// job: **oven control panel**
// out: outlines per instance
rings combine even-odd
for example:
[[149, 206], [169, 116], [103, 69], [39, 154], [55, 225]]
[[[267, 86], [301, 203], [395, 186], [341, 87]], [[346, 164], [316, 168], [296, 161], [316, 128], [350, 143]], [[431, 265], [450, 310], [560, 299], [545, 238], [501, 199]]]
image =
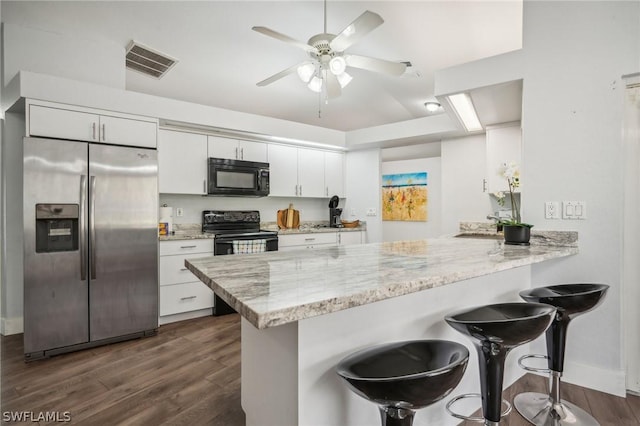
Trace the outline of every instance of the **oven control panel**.
[[260, 223], [260, 215], [259, 211], [220, 211], [208, 210], [203, 212], [203, 224], [214, 224], [237, 223], [243, 224], [250, 223]]

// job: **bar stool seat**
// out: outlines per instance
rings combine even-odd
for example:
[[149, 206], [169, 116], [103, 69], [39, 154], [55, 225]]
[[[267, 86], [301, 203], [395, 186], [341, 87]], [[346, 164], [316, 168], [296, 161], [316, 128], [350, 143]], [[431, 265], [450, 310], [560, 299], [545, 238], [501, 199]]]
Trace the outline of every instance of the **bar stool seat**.
[[455, 342], [443, 340], [415, 340], [378, 345], [358, 351], [342, 359], [336, 367], [337, 374], [348, 383], [349, 387], [358, 395], [378, 405], [383, 426], [411, 426], [416, 410], [425, 407], [438, 401], [446, 396], [457, 386], [463, 375], [468, 362], [469, 352], [465, 346]]
[[[546, 334], [547, 355], [529, 355], [521, 357], [519, 362], [522, 367], [530, 371], [546, 372], [550, 373], [550, 391], [548, 395], [540, 393], [528, 392], [517, 395], [514, 399], [514, 404], [518, 412], [531, 423], [540, 426], [546, 425], [553, 426], [572, 425], [595, 426], [599, 424], [593, 417], [581, 408], [570, 402], [560, 398], [561, 377], [563, 372], [567, 330], [571, 320], [597, 307], [602, 301], [609, 287], [605, 284], [577, 283], [556, 285], [531, 289], [521, 292], [520, 296], [528, 302], [548, 304], [557, 308], [557, 312], [553, 321]], [[522, 360], [532, 358], [548, 358], [548, 369], [538, 369], [524, 366]]]
[[449, 413], [458, 418], [475, 421], [483, 421], [485, 425], [498, 425], [502, 416], [507, 414], [511, 410], [507, 402], [507, 411], [501, 414], [503, 376], [505, 359], [509, 351], [536, 338], [544, 332], [553, 320], [555, 313], [555, 308], [548, 305], [536, 303], [502, 303], [470, 308], [445, 316], [446, 322], [456, 330], [470, 337], [477, 351], [479, 360], [481, 388], [480, 396], [482, 400], [483, 418], [467, 417], [453, 412], [450, 408], [452, 403], [465, 396], [460, 396], [451, 400], [447, 406]]

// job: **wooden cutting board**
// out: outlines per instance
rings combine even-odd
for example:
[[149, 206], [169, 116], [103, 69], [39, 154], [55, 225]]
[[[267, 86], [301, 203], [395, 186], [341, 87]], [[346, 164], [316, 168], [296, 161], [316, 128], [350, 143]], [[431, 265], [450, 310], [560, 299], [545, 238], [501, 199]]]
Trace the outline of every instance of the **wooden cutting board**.
[[[277, 210], [277, 222], [279, 229], [287, 229], [287, 218], [289, 210], [285, 209], [286, 210]], [[293, 223], [291, 229], [295, 229], [299, 228], [300, 223], [299, 214], [298, 210], [293, 209]]]

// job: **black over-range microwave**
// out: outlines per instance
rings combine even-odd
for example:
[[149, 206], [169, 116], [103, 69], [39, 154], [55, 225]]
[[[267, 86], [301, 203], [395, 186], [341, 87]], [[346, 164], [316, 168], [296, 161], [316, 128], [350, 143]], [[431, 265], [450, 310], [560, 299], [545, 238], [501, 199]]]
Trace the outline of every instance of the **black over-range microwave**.
[[208, 158], [208, 195], [215, 195], [238, 196], [248, 196], [259, 197], [269, 195], [269, 164], [267, 163], [238, 160], [214, 158]]

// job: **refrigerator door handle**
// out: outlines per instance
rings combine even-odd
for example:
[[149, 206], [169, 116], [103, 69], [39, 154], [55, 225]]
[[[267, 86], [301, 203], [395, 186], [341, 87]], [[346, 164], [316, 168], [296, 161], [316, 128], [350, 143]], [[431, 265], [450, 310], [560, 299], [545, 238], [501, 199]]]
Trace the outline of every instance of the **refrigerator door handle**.
[[90, 261], [91, 279], [96, 279], [96, 255], [95, 238], [96, 234], [95, 225], [95, 201], [96, 197], [95, 193], [96, 183], [96, 176], [90, 176], [89, 209], [89, 237], [90, 257], [91, 257]]
[[86, 280], [87, 263], [86, 238], [86, 205], [87, 175], [81, 175], [80, 180], [79, 214], [79, 230], [80, 258], [80, 268], [81, 280]]

